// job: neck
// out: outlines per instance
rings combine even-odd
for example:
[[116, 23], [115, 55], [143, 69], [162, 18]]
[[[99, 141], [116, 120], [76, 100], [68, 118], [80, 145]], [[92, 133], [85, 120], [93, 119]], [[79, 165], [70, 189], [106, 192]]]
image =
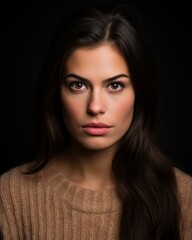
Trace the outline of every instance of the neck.
[[112, 164], [113, 158], [118, 147], [114, 146], [109, 148], [100, 150], [92, 150], [86, 149], [79, 145], [73, 143], [60, 159], [60, 165], [63, 170], [65, 175], [72, 181], [86, 188], [97, 190], [108, 189], [114, 187], [115, 183], [112, 171]]

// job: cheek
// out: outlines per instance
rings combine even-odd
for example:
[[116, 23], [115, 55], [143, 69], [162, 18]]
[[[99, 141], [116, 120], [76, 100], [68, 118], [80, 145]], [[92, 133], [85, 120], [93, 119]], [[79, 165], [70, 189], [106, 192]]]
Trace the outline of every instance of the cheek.
[[113, 108], [115, 112], [114, 113], [114, 114], [117, 118], [119, 121], [123, 121], [127, 122], [127, 120], [132, 120], [134, 109], [134, 98], [132, 99], [128, 100], [130, 101], [124, 100], [126, 101], [121, 101], [120, 103], [116, 104], [116, 106], [117, 107]]
[[62, 98], [62, 102], [63, 110], [64, 117], [68, 117], [66, 118], [69, 119], [73, 120], [82, 114], [84, 106], [84, 101], [83, 101], [79, 99], [74, 97], [75, 98], [69, 97], [71, 98]]

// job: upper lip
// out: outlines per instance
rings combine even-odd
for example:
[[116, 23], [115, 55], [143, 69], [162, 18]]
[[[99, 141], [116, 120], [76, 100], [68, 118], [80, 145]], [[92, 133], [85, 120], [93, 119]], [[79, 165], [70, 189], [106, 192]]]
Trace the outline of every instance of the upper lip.
[[108, 128], [112, 127], [108, 125], [100, 122], [97, 123], [92, 122], [88, 123], [82, 126], [86, 128], [87, 127], [100, 128]]

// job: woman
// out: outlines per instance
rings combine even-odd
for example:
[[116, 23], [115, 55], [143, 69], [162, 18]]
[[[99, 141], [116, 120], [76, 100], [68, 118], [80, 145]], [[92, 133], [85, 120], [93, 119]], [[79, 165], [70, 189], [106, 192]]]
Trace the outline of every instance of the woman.
[[4, 239], [117, 239], [126, 240], [157, 239], [190, 240], [192, 236], [192, 231], [190, 227], [192, 223], [192, 178], [174, 167], [170, 163], [159, 149], [155, 140], [154, 131], [156, 104], [156, 87], [154, 66], [146, 46], [138, 31], [131, 13], [123, 7], [107, 8], [102, 7], [80, 10], [64, 19], [55, 35], [51, 46], [50, 53], [43, 71], [36, 100], [36, 110], [33, 134], [33, 161], [8, 171], [1, 176], [1, 212], [0, 229]]

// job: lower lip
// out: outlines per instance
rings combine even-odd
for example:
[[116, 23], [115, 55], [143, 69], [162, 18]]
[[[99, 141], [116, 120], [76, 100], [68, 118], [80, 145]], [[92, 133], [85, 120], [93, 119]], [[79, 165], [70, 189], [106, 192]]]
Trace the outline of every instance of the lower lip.
[[83, 130], [87, 133], [91, 135], [98, 136], [108, 134], [106, 133], [110, 132], [111, 128], [99, 127], [101, 128], [89, 127], [84, 127]]

